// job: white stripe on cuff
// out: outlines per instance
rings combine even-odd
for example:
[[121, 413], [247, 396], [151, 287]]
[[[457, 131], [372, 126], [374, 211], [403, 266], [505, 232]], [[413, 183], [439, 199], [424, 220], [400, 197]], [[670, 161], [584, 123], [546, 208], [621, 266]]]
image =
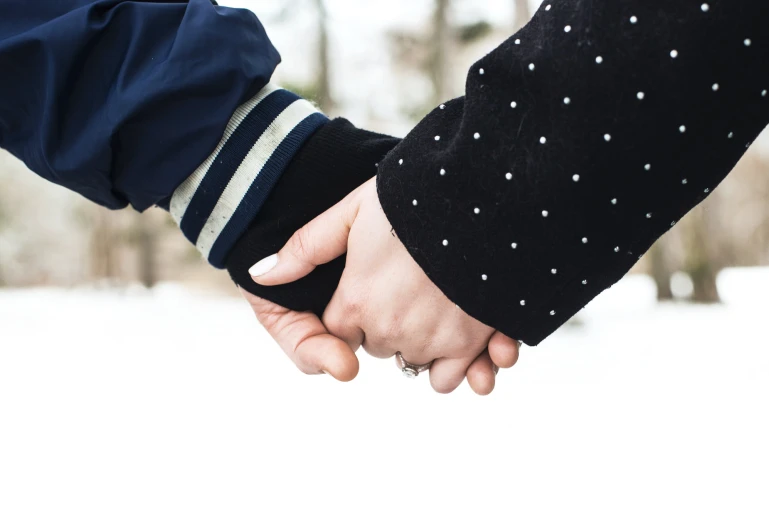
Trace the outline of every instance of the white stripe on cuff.
[[222, 231], [239, 206], [243, 198], [275, 151], [283, 141], [303, 120], [312, 115], [319, 112], [314, 106], [305, 100], [300, 99], [288, 106], [270, 125], [251, 149], [229, 182], [200, 233], [196, 245], [201, 254], [207, 259], [212, 248]]
[[254, 97], [237, 108], [226, 127], [223, 137], [215, 150], [173, 193], [170, 205], [170, 213], [179, 226], [191, 201], [215, 160], [232, 135], [254, 108], [268, 96], [281, 88], [273, 84], [268, 84]]

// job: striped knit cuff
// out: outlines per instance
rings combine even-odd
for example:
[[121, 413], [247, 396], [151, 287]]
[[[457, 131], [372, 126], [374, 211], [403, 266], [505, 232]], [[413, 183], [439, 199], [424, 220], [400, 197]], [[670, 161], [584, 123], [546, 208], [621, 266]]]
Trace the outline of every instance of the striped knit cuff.
[[268, 85], [253, 98], [239, 107], [232, 117], [218, 146], [193, 174], [178, 187], [171, 198], [170, 211], [188, 240], [194, 243], [203, 256], [215, 267], [223, 269], [228, 252], [249, 226], [287, 166], [306, 140], [321, 126], [329, 120], [312, 105], [294, 94], [273, 85]]

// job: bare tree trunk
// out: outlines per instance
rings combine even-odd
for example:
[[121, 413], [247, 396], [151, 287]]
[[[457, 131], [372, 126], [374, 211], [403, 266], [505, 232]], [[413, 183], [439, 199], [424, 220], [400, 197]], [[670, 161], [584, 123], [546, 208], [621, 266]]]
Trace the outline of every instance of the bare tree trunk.
[[651, 270], [651, 274], [655, 282], [657, 289], [657, 301], [668, 301], [673, 299], [673, 295], [671, 285], [672, 272], [668, 262], [664, 242], [658, 241], [652, 247], [650, 251]]
[[432, 107], [436, 106], [449, 98], [447, 84], [447, 75], [448, 69], [447, 58], [449, 39], [448, 13], [450, 5], [450, 0], [435, 0], [433, 19], [433, 35], [430, 43], [431, 47], [430, 60], [428, 67], [429, 76], [433, 86], [433, 92]]
[[330, 113], [334, 105], [333, 99], [331, 94], [329, 44], [328, 25], [328, 15], [324, 4], [324, 0], [314, 0], [317, 12], [318, 20], [318, 42], [317, 49], [318, 55], [317, 62], [319, 71], [317, 77], [317, 102], [320, 108], [326, 113]]
[[529, 4], [528, 0], [514, 0], [515, 15], [514, 22], [514, 31], [517, 31], [527, 23], [528, 23], [531, 18], [531, 13]]
[[112, 221], [112, 213], [106, 208], [99, 206], [95, 206], [93, 211], [94, 227], [91, 237], [90, 254], [91, 272], [93, 279], [106, 279], [110, 280], [117, 277], [115, 253], [114, 248], [116, 241]]
[[138, 267], [140, 281], [146, 288], [152, 288], [157, 282], [157, 243], [156, 232], [153, 227], [153, 225], [147, 214], [143, 215], [136, 213], [135, 220], [135, 224], [137, 239]]
[[720, 299], [716, 283], [716, 278], [719, 268], [709, 251], [707, 215], [704, 208], [700, 207], [691, 213], [692, 219], [688, 231], [688, 243], [687, 256], [685, 262], [685, 269], [692, 281], [693, 285], [692, 301], [700, 303], [719, 303]]

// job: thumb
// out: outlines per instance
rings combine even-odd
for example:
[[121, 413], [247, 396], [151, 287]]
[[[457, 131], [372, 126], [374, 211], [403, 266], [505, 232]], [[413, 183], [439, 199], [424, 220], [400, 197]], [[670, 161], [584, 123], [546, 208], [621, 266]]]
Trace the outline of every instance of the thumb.
[[358, 213], [359, 195], [353, 192], [340, 202], [311, 221], [296, 232], [279, 252], [260, 261], [249, 269], [249, 273], [257, 284], [271, 286], [289, 283], [306, 276], [319, 265], [328, 263], [346, 252], [350, 229]]

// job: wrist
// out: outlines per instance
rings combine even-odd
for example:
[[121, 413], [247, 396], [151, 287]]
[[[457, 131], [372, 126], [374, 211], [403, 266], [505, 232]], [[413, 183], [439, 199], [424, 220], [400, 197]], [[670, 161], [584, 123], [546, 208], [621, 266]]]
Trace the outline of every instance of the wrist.
[[358, 129], [345, 119], [335, 119], [319, 128], [296, 155], [272, 191], [269, 198], [248, 229], [233, 248], [226, 261], [226, 267], [235, 283], [251, 293], [293, 310], [310, 311], [320, 315], [337, 287], [345, 262], [344, 256], [319, 267], [308, 276], [289, 284], [271, 287], [256, 285], [248, 272], [249, 268], [262, 259], [279, 251], [297, 230], [337, 203], [377, 173], [377, 164], [398, 143], [398, 139]]
[[194, 243], [203, 256], [215, 267], [223, 268], [227, 256], [237, 240], [242, 236], [265, 203], [269, 195], [292, 160], [315, 131], [329, 120], [305, 100], [290, 92], [273, 85], [268, 85], [236, 110], [226, 128], [219, 145], [188, 179], [176, 189], [170, 201], [170, 212], [187, 238]]

